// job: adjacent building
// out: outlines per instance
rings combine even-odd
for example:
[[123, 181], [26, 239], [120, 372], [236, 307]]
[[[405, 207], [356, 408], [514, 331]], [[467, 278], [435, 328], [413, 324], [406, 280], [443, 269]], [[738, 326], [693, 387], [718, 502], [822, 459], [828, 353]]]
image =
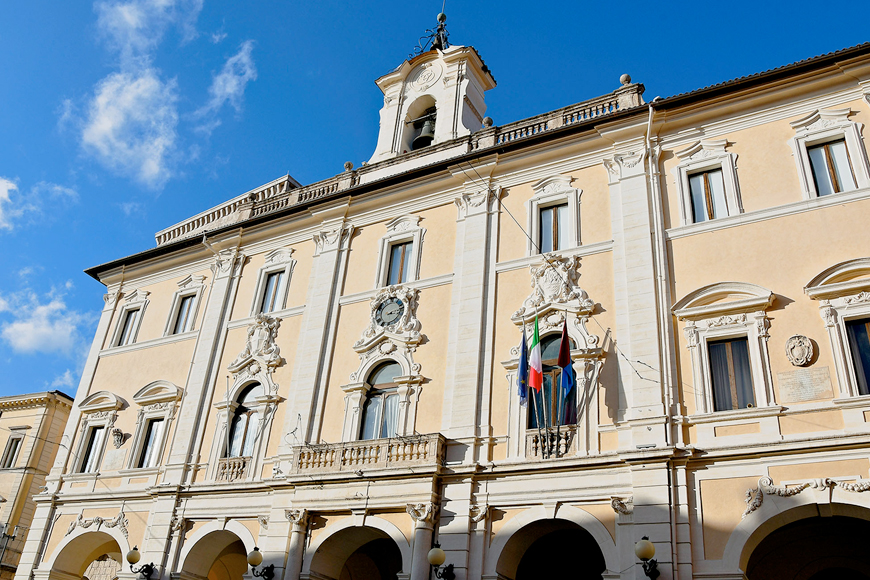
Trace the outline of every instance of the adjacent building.
[[[307, 186], [285, 175], [156, 234], [157, 247], [87, 270], [106, 286], [105, 304], [56, 461], [40, 494], [17, 579], [71, 580], [104, 569], [130, 579], [122, 556], [135, 545], [160, 578], [226, 580], [250, 577], [245, 555], [257, 545], [279, 580], [428, 579], [432, 571], [425, 554], [438, 541], [458, 579], [643, 578], [634, 544], [649, 536], [663, 580], [870, 577], [870, 564], [862, 539], [870, 529], [870, 246], [867, 242], [870, 184], [865, 128], [870, 116], [870, 43], [671, 97], [644, 102], [644, 87], [624, 74], [614, 92], [500, 127], [486, 116], [485, 95], [497, 82], [475, 48], [435, 45], [376, 81], [385, 97], [375, 151], [369, 163]], [[539, 326], [545, 388], [523, 405], [517, 388], [521, 336]], [[566, 326], [576, 387], [560, 391], [559, 344]]]
[[34, 516], [35, 505], [32, 497], [45, 489], [46, 478], [60, 450], [59, 442], [73, 403], [72, 398], [59, 391], [50, 391], [0, 398], [0, 492], [0, 578], [9, 579], [14, 577], [28, 531]]

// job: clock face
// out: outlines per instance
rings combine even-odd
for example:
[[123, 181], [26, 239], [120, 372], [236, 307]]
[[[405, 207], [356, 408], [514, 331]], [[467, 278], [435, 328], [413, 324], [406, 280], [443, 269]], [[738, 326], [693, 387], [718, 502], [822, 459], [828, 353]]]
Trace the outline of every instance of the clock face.
[[403, 303], [400, 299], [394, 297], [388, 299], [381, 303], [376, 312], [376, 321], [382, 326], [387, 326], [393, 324], [402, 316], [405, 307]]

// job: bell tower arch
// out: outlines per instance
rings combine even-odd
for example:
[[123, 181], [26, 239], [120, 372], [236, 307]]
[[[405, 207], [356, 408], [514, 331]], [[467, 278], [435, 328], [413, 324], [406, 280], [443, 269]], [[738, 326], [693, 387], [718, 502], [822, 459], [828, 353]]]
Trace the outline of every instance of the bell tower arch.
[[[481, 128], [485, 111], [484, 92], [496, 86], [495, 80], [475, 49], [464, 46], [445, 46], [444, 37], [437, 36], [432, 48], [405, 61], [396, 69], [375, 82], [384, 94], [384, 104], [380, 112], [380, 129], [376, 149], [369, 163], [374, 163], [470, 134]], [[443, 28], [443, 15], [439, 15], [439, 33]]]

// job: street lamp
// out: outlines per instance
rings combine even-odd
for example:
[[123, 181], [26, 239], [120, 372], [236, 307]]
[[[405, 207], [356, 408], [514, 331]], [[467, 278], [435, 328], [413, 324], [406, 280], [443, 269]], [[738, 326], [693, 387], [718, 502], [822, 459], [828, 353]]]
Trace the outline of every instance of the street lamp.
[[636, 555], [642, 562], [642, 567], [646, 576], [652, 580], [654, 580], [659, 577], [660, 573], [657, 568], [657, 562], [654, 558], [655, 554], [655, 547], [653, 543], [649, 541], [648, 536], [643, 536], [641, 540], [636, 543], [635, 548]]
[[258, 572], [255, 568], [263, 562], [263, 556], [257, 547], [255, 547], [251, 552], [247, 554], [247, 563], [252, 567], [251, 572], [253, 576], [261, 578], [264, 580], [272, 580], [274, 576], [274, 564], [271, 564], [262, 568], [262, 570]]
[[441, 567], [446, 559], [446, 553], [440, 547], [440, 543], [435, 543], [433, 548], [428, 553], [427, 557], [428, 561], [434, 568], [436, 578], [443, 580], [455, 580], [455, 576], [453, 571], [454, 565], [450, 564], [442, 568]]
[[149, 580], [155, 571], [155, 565], [153, 563], [147, 563], [142, 565], [137, 569], [133, 566], [141, 560], [141, 554], [138, 550], [137, 546], [133, 546], [135, 547], [126, 554], [126, 561], [130, 564], [130, 568], [133, 573], [137, 573], [147, 580]]

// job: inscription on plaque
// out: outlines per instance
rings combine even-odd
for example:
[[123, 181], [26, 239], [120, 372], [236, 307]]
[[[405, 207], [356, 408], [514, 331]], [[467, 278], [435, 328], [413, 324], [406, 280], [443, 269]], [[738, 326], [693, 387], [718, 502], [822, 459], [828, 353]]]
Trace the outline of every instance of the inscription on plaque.
[[781, 402], [786, 403], [802, 402], [833, 398], [833, 393], [829, 367], [821, 367], [817, 368], [802, 368], [786, 372], [777, 373]]

